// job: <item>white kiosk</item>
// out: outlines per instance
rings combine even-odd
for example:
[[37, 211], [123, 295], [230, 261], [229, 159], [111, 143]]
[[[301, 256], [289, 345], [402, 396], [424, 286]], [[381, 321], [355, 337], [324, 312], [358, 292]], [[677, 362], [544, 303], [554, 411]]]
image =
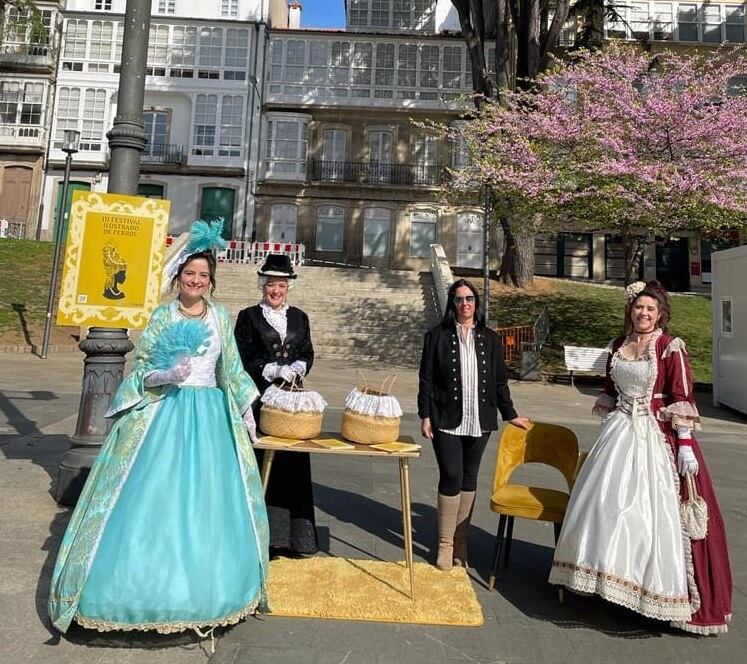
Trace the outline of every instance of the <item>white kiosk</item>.
[[713, 401], [716, 406], [723, 405], [747, 414], [747, 245], [712, 253], [712, 296], [713, 318], [712, 332], [713, 356]]

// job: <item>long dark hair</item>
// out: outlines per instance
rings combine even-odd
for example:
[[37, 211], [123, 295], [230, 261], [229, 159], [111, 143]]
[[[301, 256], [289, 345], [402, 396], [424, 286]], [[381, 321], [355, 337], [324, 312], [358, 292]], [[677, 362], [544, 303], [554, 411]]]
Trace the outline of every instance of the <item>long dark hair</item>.
[[625, 309], [625, 333], [629, 334], [633, 332], [633, 324], [631, 320], [631, 311], [638, 299], [645, 296], [656, 300], [659, 310], [659, 319], [656, 326], [666, 332], [666, 327], [671, 318], [671, 302], [669, 294], [661, 283], [657, 280], [651, 280], [646, 282], [644, 289], [637, 294], [627, 305]]
[[446, 309], [440, 325], [444, 328], [453, 328], [456, 324], [457, 319], [456, 312], [456, 306], [454, 303], [454, 299], [457, 289], [464, 286], [470, 289], [475, 297], [475, 305], [474, 322], [476, 328], [481, 329], [485, 327], [485, 315], [481, 305], [481, 299], [478, 292], [473, 284], [469, 281], [465, 279], [458, 279], [450, 286], [447, 296]]
[[187, 265], [194, 260], [199, 259], [203, 259], [207, 261], [209, 268], [209, 276], [211, 287], [210, 291], [212, 296], [216, 287], [216, 260], [214, 254], [210, 251], [203, 251], [189, 255], [185, 261], [181, 263], [176, 274], [172, 279], [170, 287], [171, 291], [178, 284], [181, 274]]

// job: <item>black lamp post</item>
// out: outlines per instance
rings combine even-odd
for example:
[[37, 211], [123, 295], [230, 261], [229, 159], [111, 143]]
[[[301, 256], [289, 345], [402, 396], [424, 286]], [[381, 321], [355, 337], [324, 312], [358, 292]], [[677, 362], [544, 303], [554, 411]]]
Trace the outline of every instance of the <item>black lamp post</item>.
[[62, 149], [66, 155], [61, 202], [55, 232], [55, 249], [50, 284], [41, 352], [40, 357], [46, 360], [48, 350], [54, 304], [56, 293], [56, 285], [58, 277], [63, 240], [67, 219], [67, 199], [72, 159], [72, 155], [78, 152], [80, 133], [77, 129], [64, 129]]
[[[69, 505], [75, 504], [111, 423], [105, 416], [123, 375], [125, 356], [133, 347], [126, 329], [92, 327], [79, 346], [86, 354], [82, 391], [75, 433], [72, 437], [72, 446], [61, 463], [55, 495], [59, 503]], [[108, 192], [135, 195], [139, 176], [140, 158], [146, 143], [142, 119], [150, 22], [151, 0], [127, 0], [124, 21], [124, 31], [118, 97], [118, 109], [112, 128], [107, 135], [111, 152]]]

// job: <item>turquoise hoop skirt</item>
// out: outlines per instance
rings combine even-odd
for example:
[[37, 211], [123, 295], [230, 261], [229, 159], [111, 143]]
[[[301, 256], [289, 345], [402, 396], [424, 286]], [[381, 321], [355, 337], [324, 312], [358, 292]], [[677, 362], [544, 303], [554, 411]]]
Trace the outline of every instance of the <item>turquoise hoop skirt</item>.
[[234, 623], [257, 607], [262, 585], [261, 564], [253, 532], [239, 461], [230, 425], [227, 398], [220, 389], [211, 387], [181, 387], [171, 390], [160, 403], [102, 533], [81, 594], [75, 621], [84, 626], [99, 630], [120, 629], [156, 629], [164, 632]]

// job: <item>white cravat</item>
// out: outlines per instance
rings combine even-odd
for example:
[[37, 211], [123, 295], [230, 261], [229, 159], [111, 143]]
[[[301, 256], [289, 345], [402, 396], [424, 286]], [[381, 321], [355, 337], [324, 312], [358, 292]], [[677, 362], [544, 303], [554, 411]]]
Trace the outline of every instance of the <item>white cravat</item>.
[[284, 304], [279, 310], [275, 310], [264, 302], [260, 302], [260, 306], [264, 317], [270, 326], [278, 332], [282, 343], [284, 343], [287, 333], [287, 317], [288, 305]]

